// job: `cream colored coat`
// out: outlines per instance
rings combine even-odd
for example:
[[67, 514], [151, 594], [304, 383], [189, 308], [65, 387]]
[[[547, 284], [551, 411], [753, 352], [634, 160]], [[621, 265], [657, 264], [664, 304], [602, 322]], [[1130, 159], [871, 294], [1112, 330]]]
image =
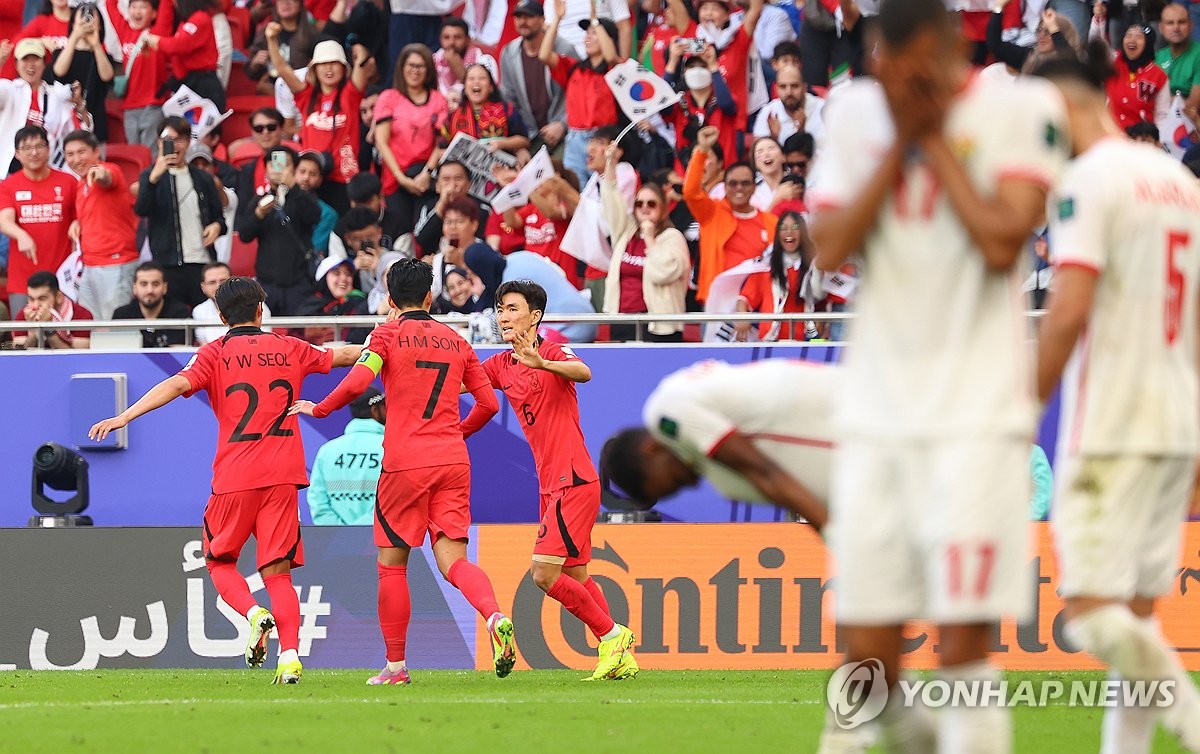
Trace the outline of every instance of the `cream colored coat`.
[[[646, 260], [643, 276], [643, 295], [649, 314], [676, 314], [685, 312], [685, 301], [691, 265], [687, 243], [683, 235], [673, 227], [668, 227], [652, 240], [646, 243]], [[601, 180], [601, 195], [604, 216], [609, 226], [612, 242], [612, 255], [606, 282], [603, 310], [606, 314], [619, 314], [621, 260], [626, 247], [640, 230], [615, 182]], [[683, 330], [683, 323], [661, 322], [651, 322], [647, 330], [654, 335], [670, 335]]]

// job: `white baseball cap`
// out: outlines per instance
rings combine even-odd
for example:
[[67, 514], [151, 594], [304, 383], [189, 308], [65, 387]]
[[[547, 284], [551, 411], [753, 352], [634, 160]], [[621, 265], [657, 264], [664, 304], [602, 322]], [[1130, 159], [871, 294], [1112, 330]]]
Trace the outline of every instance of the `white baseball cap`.
[[340, 265], [344, 265], [348, 266], [353, 274], [354, 268], [354, 263], [348, 257], [336, 258], [326, 257], [319, 265], [315, 274], [315, 280], [320, 283], [331, 270]]

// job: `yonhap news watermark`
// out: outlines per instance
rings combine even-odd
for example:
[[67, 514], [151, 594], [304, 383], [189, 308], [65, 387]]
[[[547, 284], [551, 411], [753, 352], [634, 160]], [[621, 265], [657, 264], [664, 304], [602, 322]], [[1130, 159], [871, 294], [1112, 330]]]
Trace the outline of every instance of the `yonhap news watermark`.
[[906, 708], [921, 705], [930, 708], [959, 707], [1044, 707], [1058, 705], [1076, 707], [1136, 707], [1167, 708], [1175, 703], [1175, 682], [1171, 680], [1133, 680], [1107, 679], [1061, 681], [1053, 679], [1030, 679], [1015, 681], [1000, 679], [950, 681], [936, 678], [901, 678], [893, 689], [887, 688], [882, 661], [873, 659], [842, 665], [832, 675], [827, 686], [827, 702], [837, 725], [844, 729], [853, 729], [878, 717], [890, 701]]

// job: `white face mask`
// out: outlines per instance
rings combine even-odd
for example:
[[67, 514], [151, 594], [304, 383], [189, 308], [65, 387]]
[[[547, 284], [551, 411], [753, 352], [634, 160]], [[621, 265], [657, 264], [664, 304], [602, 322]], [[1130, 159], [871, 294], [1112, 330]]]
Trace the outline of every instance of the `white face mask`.
[[684, 80], [689, 89], [696, 90], [702, 90], [711, 86], [713, 78], [711, 71], [706, 68], [700, 67], [694, 67], [684, 70]]

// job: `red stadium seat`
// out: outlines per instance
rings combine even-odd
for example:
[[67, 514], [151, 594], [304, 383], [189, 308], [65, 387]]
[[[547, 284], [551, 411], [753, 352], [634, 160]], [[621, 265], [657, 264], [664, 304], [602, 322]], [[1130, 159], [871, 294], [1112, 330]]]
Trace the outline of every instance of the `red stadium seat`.
[[106, 118], [108, 130], [108, 143], [125, 144], [127, 143], [124, 120], [123, 100], [110, 100], [106, 102]]
[[257, 82], [249, 78], [245, 72], [245, 63], [236, 61], [232, 63], [229, 82], [226, 93], [228, 98], [254, 96], [258, 96], [257, 86]]
[[237, 50], [245, 50], [252, 41], [250, 37], [251, 25], [249, 9], [235, 6], [224, 11], [231, 29], [233, 45]]
[[240, 138], [246, 138], [252, 135], [249, 122], [249, 117], [252, 112], [262, 107], [275, 107], [275, 100], [273, 96], [230, 96], [227, 101], [227, 108], [234, 111], [222, 124], [222, 142], [228, 145]]
[[250, 141], [243, 141], [238, 146], [229, 156], [229, 162], [236, 167], [240, 167], [263, 156], [263, 150], [256, 142]]
[[132, 185], [137, 182], [141, 172], [151, 164], [152, 160], [150, 151], [146, 146], [139, 144], [134, 145], [113, 143], [109, 142], [105, 147], [104, 160], [117, 164], [121, 169], [127, 181]]
[[257, 251], [257, 241], [247, 243], [242, 241], [237, 233], [233, 231], [232, 238], [230, 265], [233, 276], [254, 276]]

